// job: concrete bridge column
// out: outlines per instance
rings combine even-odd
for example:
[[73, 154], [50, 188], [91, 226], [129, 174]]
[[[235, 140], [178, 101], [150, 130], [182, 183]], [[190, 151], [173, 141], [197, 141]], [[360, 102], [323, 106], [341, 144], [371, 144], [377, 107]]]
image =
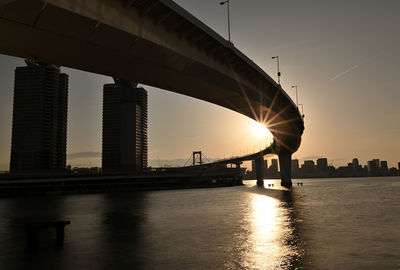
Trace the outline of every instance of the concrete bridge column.
[[281, 186], [290, 187], [292, 186], [291, 175], [291, 154], [287, 152], [284, 152], [279, 154], [280, 171], [281, 179]]
[[263, 186], [264, 184], [264, 161], [263, 156], [256, 158], [255, 161], [255, 165], [257, 184], [259, 186]]

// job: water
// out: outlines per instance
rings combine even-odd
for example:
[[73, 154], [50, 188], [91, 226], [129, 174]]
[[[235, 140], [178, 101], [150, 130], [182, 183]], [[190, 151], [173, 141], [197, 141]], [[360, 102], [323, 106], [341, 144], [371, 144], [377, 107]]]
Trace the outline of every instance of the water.
[[[400, 269], [400, 177], [380, 178], [302, 180], [303, 186], [295, 186], [291, 192], [281, 190], [276, 180], [269, 180], [264, 183], [276, 183], [274, 188], [258, 188], [253, 181], [247, 181], [245, 186], [224, 188], [101, 194], [31, 197], [27, 198], [0, 198], [0, 269], [210, 269]], [[25, 249], [25, 233], [23, 225], [28, 221], [56, 219], [71, 220], [71, 225], [67, 226], [65, 242], [62, 248], [54, 247], [55, 232], [51, 229], [40, 231], [38, 249], [33, 253]]]

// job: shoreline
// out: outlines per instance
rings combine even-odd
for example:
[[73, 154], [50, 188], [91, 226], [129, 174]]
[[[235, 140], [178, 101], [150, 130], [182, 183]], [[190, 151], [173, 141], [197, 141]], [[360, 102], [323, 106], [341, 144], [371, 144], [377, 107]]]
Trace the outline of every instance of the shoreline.
[[179, 177], [176, 176], [143, 178], [143, 176], [134, 176], [121, 175], [117, 176], [88, 177], [64, 178], [50, 178], [24, 179], [20, 180], [12, 179], [4, 179], [0, 181], [0, 198], [7, 197], [50, 195], [85, 194], [108, 193], [117, 192], [139, 192], [146, 191], [167, 190], [190, 189], [227, 187], [243, 185], [242, 179], [234, 175], [215, 176], [187, 175]]

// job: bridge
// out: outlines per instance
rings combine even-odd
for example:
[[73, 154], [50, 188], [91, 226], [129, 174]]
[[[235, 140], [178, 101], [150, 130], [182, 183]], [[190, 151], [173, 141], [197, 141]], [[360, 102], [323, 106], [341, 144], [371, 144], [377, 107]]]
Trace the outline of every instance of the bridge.
[[[282, 185], [291, 187], [291, 156], [300, 146], [304, 125], [302, 117], [297, 107], [281, 87], [267, 74], [233, 45], [175, 3], [169, 0], [0, 0], [0, 34], [3, 38], [0, 44], [0, 53], [54, 64], [119, 78], [156, 87], [200, 99], [233, 110], [265, 124], [274, 136], [273, 145], [251, 157], [260, 163], [262, 156], [267, 153], [278, 154], [280, 162]], [[257, 180], [262, 180], [261, 172], [257, 172]]]

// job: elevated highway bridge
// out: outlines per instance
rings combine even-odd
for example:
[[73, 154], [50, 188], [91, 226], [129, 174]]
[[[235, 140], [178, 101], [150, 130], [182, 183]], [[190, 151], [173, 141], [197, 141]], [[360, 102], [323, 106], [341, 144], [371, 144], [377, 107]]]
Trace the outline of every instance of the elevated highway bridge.
[[171, 0], [0, 0], [0, 53], [40, 61], [119, 78], [156, 87], [200, 99], [233, 110], [265, 124], [274, 136], [274, 147], [261, 152], [257, 159], [265, 152], [274, 153], [279, 156], [283, 185], [291, 186], [290, 163], [291, 156], [300, 146], [304, 123], [298, 108], [279, 85], [258, 66], [230, 43]]

